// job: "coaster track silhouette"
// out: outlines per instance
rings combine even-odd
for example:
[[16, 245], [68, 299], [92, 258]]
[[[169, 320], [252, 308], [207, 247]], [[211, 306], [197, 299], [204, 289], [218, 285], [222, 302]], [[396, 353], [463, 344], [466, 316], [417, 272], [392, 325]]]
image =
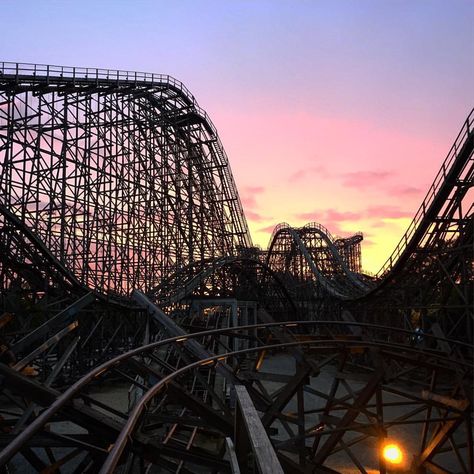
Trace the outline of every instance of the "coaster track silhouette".
[[[382, 474], [388, 468], [371, 442], [383, 443], [398, 426], [417, 430], [422, 443], [413, 451], [412, 472], [448, 472], [454, 464], [459, 472], [474, 471], [471, 413], [474, 277], [474, 198], [474, 109], [468, 116], [405, 235], [375, 277], [361, 271], [361, 234], [335, 239], [323, 225], [314, 222], [298, 229], [282, 223], [275, 228], [266, 251], [253, 246], [229, 162], [214, 125], [183, 83], [167, 75], [111, 70], [0, 62], [0, 276], [2, 310], [0, 317], [0, 424], [0, 464], [6, 472], [22, 458], [34, 471], [122, 472], [222, 472], [279, 472], [338, 472], [337, 459], [342, 451], [353, 468], [363, 472], [366, 452], [374, 452], [372, 462]], [[130, 385], [129, 406], [122, 409], [91, 395], [99, 380]], [[294, 371], [286, 375], [270, 370], [275, 353], [294, 361]], [[244, 428], [250, 419], [266, 447], [264, 459], [256, 448], [248, 461], [255, 433]], [[314, 389], [310, 380], [323, 374], [331, 379], [329, 393]], [[75, 428], [65, 434], [60, 425], [65, 422]]]

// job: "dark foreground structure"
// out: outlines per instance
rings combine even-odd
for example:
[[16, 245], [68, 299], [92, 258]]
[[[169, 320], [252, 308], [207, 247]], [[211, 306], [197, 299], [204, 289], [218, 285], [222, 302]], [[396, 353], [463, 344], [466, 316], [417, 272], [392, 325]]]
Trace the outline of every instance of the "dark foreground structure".
[[[253, 246], [229, 163], [213, 123], [183, 84], [169, 76], [133, 72], [6, 63], [0, 65], [0, 472], [50, 472], [313, 473], [355, 472], [474, 473], [472, 420], [473, 350], [474, 111], [470, 113], [405, 235], [380, 272], [375, 277], [362, 273], [360, 260], [361, 233], [348, 238], [335, 238], [321, 225], [313, 222], [301, 228], [277, 225], [266, 251]], [[383, 456], [385, 445], [400, 443], [403, 460]]]

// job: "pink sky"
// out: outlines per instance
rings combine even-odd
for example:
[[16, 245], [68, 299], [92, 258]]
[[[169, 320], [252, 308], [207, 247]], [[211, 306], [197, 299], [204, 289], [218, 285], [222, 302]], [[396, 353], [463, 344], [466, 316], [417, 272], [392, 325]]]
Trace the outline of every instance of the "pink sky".
[[251, 122], [246, 115], [229, 114], [224, 109], [221, 116], [223, 123], [229, 123], [229, 129], [245, 130], [245, 134], [224, 139], [229, 156], [241, 156], [241, 161], [231, 161], [254, 241], [265, 248], [274, 225], [282, 221], [297, 226], [313, 221], [322, 223], [334, 234], [345, 236], [357, 231], [364, 232], [363, 257], [364, 268], [373, 272], [378, 270], [400, 238], [421, 202], [461, 125], [462, 118], [450, 127], [451, 136], [423, 136], [365, 121], [320, 117], [315, 114], [297, 113], [264, 116], [262, 112], [254, 111]]
[[0, 50], [2, 60], [116, 68], [171, 74], [184, 82], [211, 117], [220, 134], [230, 160], [254, 241], [265, 248], [274, 225], [284, 221], [296, 226], [316, 220], [340, 236], [357, 231], [364, 232], [363, 267], [375, 273], [393, 249], [417, 209], [474, 102], [474, 2], [467, 0], [383, 0], [265, 0], [217, 1], [100, 1], [64, 2], [27, 0], [2, 4], [2, 39]]

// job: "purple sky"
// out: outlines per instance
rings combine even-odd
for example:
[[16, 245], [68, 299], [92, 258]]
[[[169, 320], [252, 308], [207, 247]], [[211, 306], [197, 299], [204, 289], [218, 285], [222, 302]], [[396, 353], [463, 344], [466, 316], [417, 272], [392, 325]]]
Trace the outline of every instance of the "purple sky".
[[265, 248], [273, 226], [282, 220], [298, 226], [315, 219], [340, 236], [361, 230], [366, 236], [363, 252], [364, 267], [375, 272], [389, 254], [415, 212], [474, 102], [474, 2], [457, 0], [379, 1], [295, 1], [76, 1], [2, 1], [1, 8], [2, 33], [0, 47], [1, 60], [127, 69], [171, 74], [183, 81], [210, 115], [221, 135], [239, 188], [254, 240]]

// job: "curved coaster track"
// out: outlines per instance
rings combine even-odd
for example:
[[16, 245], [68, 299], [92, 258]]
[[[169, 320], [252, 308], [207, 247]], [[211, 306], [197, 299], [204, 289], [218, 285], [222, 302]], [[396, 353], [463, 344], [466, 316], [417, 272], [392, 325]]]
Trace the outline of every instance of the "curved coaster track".
[[[184, 84], [167, 75], [97, 69], [0, 62], [0, 472], [261, 473], [359, 472], [474, 473], [472, 410], [473, 377], [474, 225], [474, 111], [470, 113], [406, 233], [377, 276], [364, 274], [361, 267], [361, 234], [336, 239], [322, 224], [310, 223], [298, 229], [283, 223], [276, 227], [266, 251], [253, 246], [229, 162], [214, 125]], [[381, 454], [387, 445], [399, 444], [403, 453], [396, 466]]]

